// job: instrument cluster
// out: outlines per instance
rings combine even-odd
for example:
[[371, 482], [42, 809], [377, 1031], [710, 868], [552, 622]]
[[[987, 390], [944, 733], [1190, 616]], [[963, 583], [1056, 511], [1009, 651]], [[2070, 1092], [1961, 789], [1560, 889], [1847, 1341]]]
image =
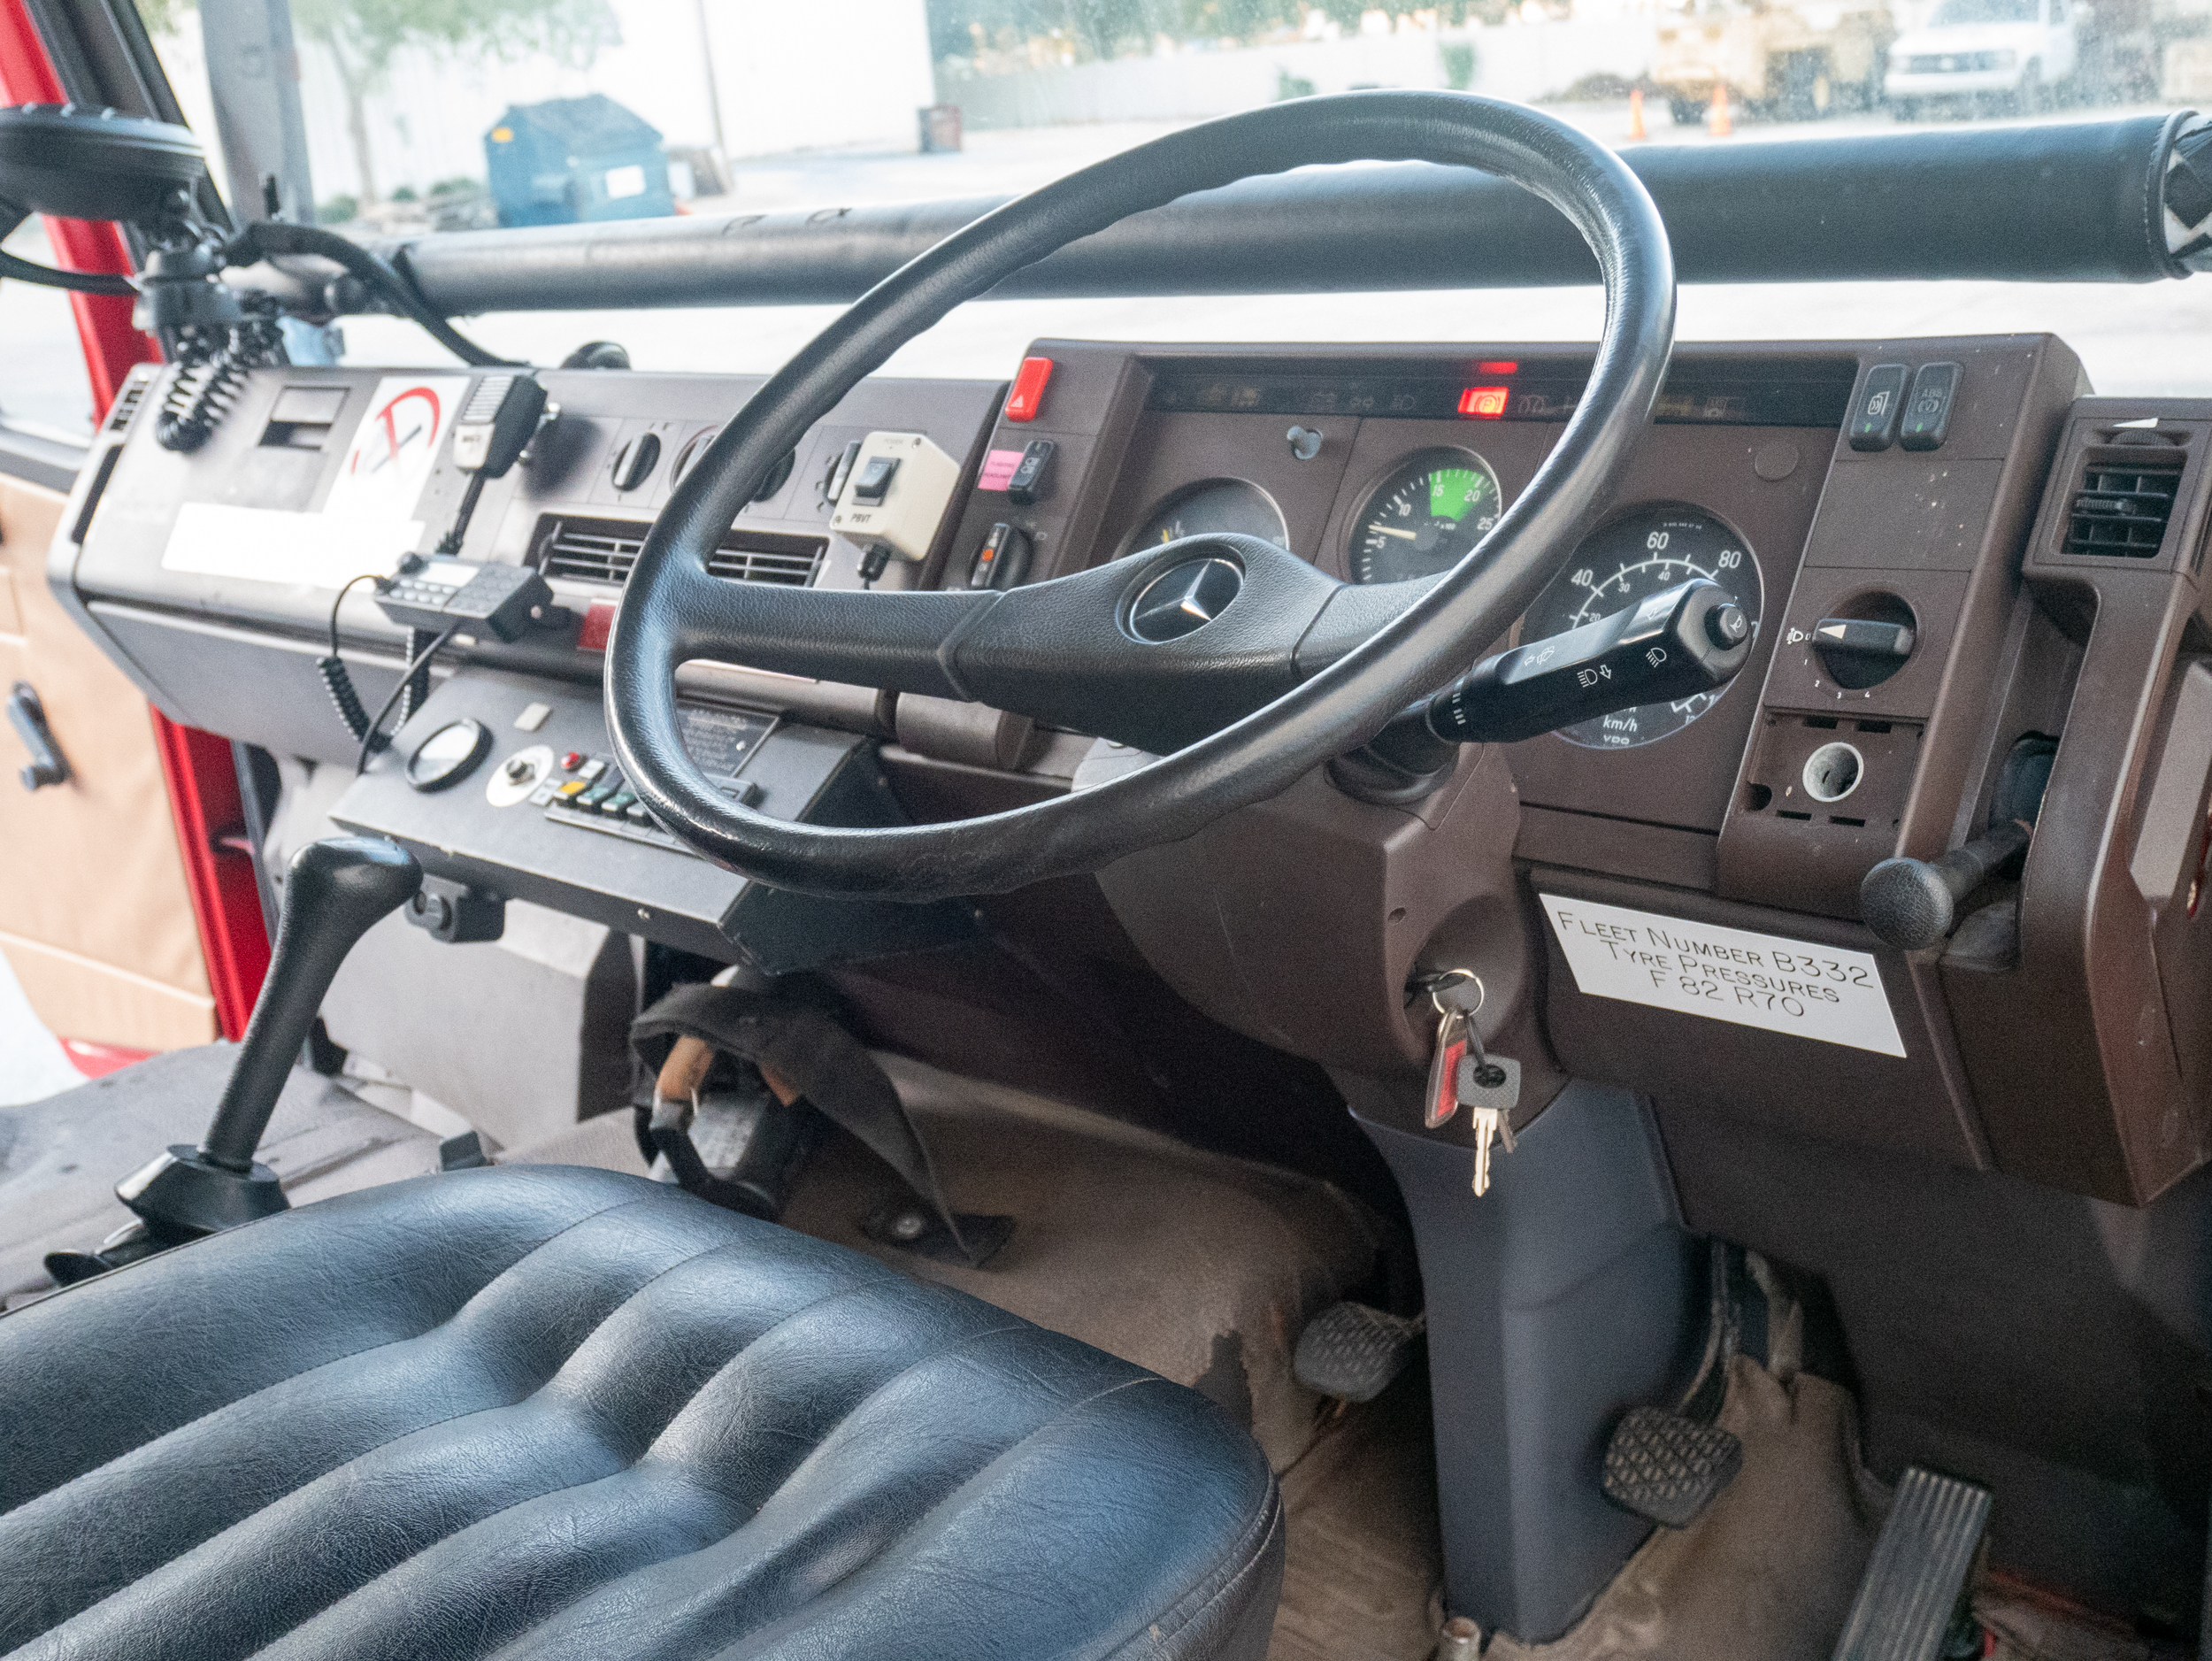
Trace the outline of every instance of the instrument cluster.
[[[1707, 578], [1727, 589], [1756, 630], [1763, 610], [1764, 579], [1750, 541], [1716, 511], [1690, 502], [1660, 500], [1628, 505], [1585, 539], [1569, 565], [1530, 607], [1515, 634], [1519, 644], [1531, 643], [1580, 628], [1693, 578]], [[1343, 568], [1355, 584], [1379, 584], [1432, 579], [1477, 554], [1509, 505], [1497, 466], [1474, 449], [1456, 444], [1425, 447], [1398, 457], [1365, 487], [1342, 539]], [[1291, 547], [1284, 511], [1265, 488], [1241, 478], [1221, 476], [1179, 488], [1156, 504], [1119, 546], [1122, 554], [1194, 535], [1233, 532]], [[1656, 742], [1690, 726], [1726, 694], [1723, 690], [1629, 710], [1560, 730], [1558, 741], [1589, 749], [1629, 749]]]

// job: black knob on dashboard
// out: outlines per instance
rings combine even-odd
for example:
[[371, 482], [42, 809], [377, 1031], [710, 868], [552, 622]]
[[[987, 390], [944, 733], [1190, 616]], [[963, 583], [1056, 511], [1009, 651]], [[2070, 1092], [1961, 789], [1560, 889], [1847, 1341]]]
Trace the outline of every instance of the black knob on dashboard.
[[1948, 936], [1955, 921], [1955, 906], [1998, 869], [2028, 845], [2031, 832], [2019, 822], [2007, 822], [1932, 862], [1901, 857], [1882, 861], [1868, 872], [1861, 886], [1861, 919], [1879, 940], [1902, 951], [1934, 947]]
[[1740, 604], [1732, 602], [1718, 606], [1708, 613], [1705, 619], [1706, 633], [1715, 646], [1726, 651], [1742, 643], [1749, 636], [1751, 627], [1747, 616]]

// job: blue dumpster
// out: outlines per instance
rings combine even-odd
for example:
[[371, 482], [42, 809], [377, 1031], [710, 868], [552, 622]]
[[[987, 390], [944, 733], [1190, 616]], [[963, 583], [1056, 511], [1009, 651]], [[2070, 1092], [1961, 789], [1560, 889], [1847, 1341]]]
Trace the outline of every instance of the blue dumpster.
[[676, 212], [663, 135], [636, 114], [603, 94], [510, 107], [485, 135], [489, 187], [503, 226], [513, 227], [666, 216]]

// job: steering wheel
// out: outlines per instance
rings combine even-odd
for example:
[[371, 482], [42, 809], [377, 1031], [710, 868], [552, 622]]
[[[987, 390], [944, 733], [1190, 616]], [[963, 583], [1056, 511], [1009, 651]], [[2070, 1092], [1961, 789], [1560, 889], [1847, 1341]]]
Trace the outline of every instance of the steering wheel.
[[[1639, 181], [1614, 154], [1571, 127], [1525, 107], [1463, 94], [1388, 90], [1297, 100], [1184, 129], [1072, 173], [981, 218], [880, 281], [760, 388], [687, 474], [643, 543], [607, 648], [605, 699], [616, 753], [633, 789], [669, 831], [714, 862], [787, 890], [918, 901], [1007, 890], [1191, 835], [1224, 813], [1279, 794], [1311, 769], [1371, 740], [1395, 713], [1464, 672], [1554, 577], [1601, 513], [1647, 425], [1671, 352], [1676, 291], [1662, 219]], [[1606, 326], [1585, 396], [1530, 486], [1479, 546], [1440, 578], [1370, 587], [1342, 585], [1290, 552], [1254, 538], [1206, 534], [1141, 550], [1091, 570], [1004, 591], [818, 591], [710, 577], [704, 562], [770, 469], [864, 376], [957, 305], [1079, 238], [1191, 193], [1306, 165], [1407, 159], [1478, 166], [1543, 196], [1574, 222], [1595, 253], [1608, 295]], [[1164, 755], [1099, 788], [972, 820], [862, 830], [780, 821], [743, 809], [713, 788], [682, 748], [673, 685], [678, 665], [696, 659], [992, 705]]]

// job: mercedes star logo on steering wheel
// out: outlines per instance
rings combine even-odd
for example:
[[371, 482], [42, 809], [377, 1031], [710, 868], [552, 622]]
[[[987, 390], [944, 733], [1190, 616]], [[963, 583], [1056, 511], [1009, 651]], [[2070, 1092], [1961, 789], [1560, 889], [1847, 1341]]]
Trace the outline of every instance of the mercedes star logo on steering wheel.
[[1165, 643], [1191, 634], [1217, 619], [1238, 596], [1244, 581], [1241, 569], [1231, 560], [1215, 555], [1175, 565], [1146, 585], [1132, 604], [1128, 624], [1130, 634], [1148, 643]]

